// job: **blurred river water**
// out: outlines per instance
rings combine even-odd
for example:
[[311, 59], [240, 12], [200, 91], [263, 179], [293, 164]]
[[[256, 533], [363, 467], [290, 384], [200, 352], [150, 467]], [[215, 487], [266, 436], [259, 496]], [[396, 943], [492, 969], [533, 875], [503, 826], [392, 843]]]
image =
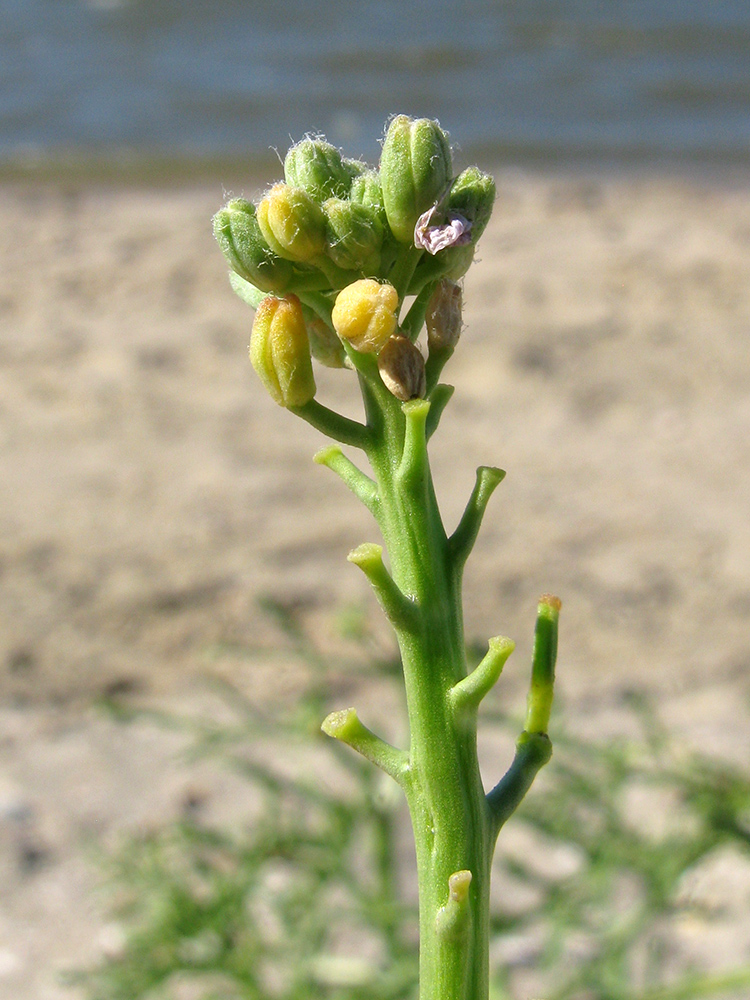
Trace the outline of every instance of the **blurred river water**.
[[322, 132], [351, 154], [375, 159], [384, 121], [394, 111], [439, 118], [463, 149], [519, 160], [553, 161], [579, 158], [645, 162], [673, 160], [750, 161], [750, 4], [745, 0], [630, 0], [624, 3], [578, 0], [463, 0], [328, 2], [311, 0], [0, 0], [0, 164], [76, 155], [211, 157], [261, 156], [310, 130]]

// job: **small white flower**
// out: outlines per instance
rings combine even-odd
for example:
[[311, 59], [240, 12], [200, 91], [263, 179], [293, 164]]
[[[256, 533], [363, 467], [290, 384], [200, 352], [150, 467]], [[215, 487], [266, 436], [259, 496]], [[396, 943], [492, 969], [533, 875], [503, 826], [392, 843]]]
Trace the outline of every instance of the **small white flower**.
[[453, 213], [448, 217], [448, 221], [438, 225], [430, 224], [438, 208], [438, 202], [420, 216], [415, 226], [414, 237], [415, 246], [420, 247], [433, 255], [448, 247], [470, 244], [472, 223], [458, 213]]

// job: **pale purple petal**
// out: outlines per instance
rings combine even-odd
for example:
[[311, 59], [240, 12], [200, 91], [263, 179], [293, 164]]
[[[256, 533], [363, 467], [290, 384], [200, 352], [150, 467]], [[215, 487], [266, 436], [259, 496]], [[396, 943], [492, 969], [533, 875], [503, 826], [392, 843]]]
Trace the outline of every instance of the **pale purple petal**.
[[414, 238], [415, 246], [423, 248], [433, 256], [447, 247], [467, 245], [471, 240], [471, 223], [458, 213], [452, 215], [447, 222], [439, 225], [429, 225], [438, 206], [434, 205], [418, 219], [415, 227]]

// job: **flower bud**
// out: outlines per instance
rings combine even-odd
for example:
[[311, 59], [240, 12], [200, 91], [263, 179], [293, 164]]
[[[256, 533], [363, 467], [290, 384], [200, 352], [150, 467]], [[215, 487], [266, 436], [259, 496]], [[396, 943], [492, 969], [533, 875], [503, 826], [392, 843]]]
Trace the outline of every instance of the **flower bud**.
[[314, 397], [316, 389], [312, 368], [309, 343], [300, 301], [294, 294], [283, 298], [268, 296], [262, 301], [257, 309], [251, 335], [250, 354], [252, 365], [275, 402], [284, 407], [302, 406]]
[[364, 206], [374, 212], [383, 226], [387, 226], [387, 220], [383, 198], [383, 192], [380, 177], [376, 170], [368, 169], [353, 180], [349, 196], [350, 201]]
[[399, 242], [412, 244], [414, 235], [414, 228], [420, 216], [443, 195], [451, 179], [452, 171], [451, 154], [447, 136], [436, 122], [426, 119], [413, 120], [401, 114], [391, 121], [385, 138], [380, 161], [380, 172], [385, 208], [392, 233]]
[[352, 176], [345, 164], [338, 149], [322, 139], [308, 137], [291, 147], [287, 153], [284, 163], [285, 180], [289, 186], [302, 189], [316, 201], [321, 202], [331, 197], [345, 197], [351, 185]]
[[326, 252], [336, 265], [344, 269], [364, 271], [368, 273], [377, 273], [379, 262], [379, 251], [383, 237], [382, 227], [374, 212], [363, 205], [337, 198], [331, 198], [324, 203], [323, 207], [327, 222], [326, 233], [327, 243]]
[[428, 335], [428, 346], [430, 351], [448, 348], [454, 348], [460, 336], [462, 325], [462, 287], [449, 279], [442, 279], [432, 294], [428, 304], [425, 318]]
[[346, 367], [346, 355], [342, 343], [333, 330], [319, 318], [315, 318], [308, 323], [307, 328], [311, 352], [314, 359], [326, 367], [335, 368]]
[[377, 358], [379, 373], [384, 384], [393, 395], [400, 400], [405, 401], [416, 398], [424, 398], [426, 391], [426, 382], [425, 361], [419, 349], [406, 337], [399, 334], [390, 337]]
[[378, 353], [396, 329], [396, 311], [398, 307], [398, 293], [392, 285], [367, 278], [353, 282], [339, 292], [332, 313], [333, 326], [341, 339], [350, 342], [355, 350], [366, 353]]
[[367, 163], [363, 161], [344, 157], [342, 161], [344, 168], [350, 179], [351, 183], [369, 169]]
[[456, 178], [451, 187], [447, 201], [447, 210], [449, 215], [460, 215], [471, 224], [471, 243], [476, 244], [486, 227], [493, 209], [496, 195], [495, 181], [492, 177], [473, 166], [466, 169]]
[[293, 275], [293, 269], [290, 262], [274, 254], [264, 239], [257, 220], [255, 206], [244, 199], [234, 199], [216, 214], [213, 221], [214, 234], [226, 259], [232, 270], [264, 292], [282, 292], [289, 284]]
[[262, 233], [272, 250], [281, 257], [300, 263], [309, 263], [323, 253], [325, 248], [325, 217], [321, 209], [304, 190], [281, 183], [274, 185], [257, 207], [257, 219]]

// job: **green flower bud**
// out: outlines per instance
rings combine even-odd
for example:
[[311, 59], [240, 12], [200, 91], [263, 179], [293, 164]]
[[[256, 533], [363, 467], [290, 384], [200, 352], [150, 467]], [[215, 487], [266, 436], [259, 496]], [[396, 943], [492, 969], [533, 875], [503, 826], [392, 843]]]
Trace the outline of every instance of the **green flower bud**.
[[278, 256], [300, 263], [309, 263], [325, 251], [325, 217], [321, 209], [304, 190], [281, 183], [274, 185], [257, 207], [257, 219], [262, 233], [271, 248]]
[[368, 170], [368, 165], [365, 161], [351, 159], [345, 157], [342, 161], [345, 170], [349, 176], [352, 183], [358, 177]]
[[244, 199], [234, 199], [216, 214], [213, 221], [214, 234], [227, 261], [234, 272], [263, 292], [283, 292], [288, 286], [294, 274], [291, 263], [273, 253], [264, 238], [257, 220], [255, 206]]
[[342, 342], [331, 328], [319, 318], [314, 318], [307, 324], [307, 329], [312, 357], [326, 367], [335, 368], [341, 368], [346, 366], [346, 354]]
[[326, 252], [336, 265], [344, 269], [362, 271], [369, 274], [377, 272], [379, 264], [379, 251], [383, 238], [383, 229], [375, 213], [363, 205], [337, 198], [332, 198], [325, 202], [323, 206], [327, 221], [326, 235], [327, 239]]
[[426, 392], [426, 372], [424, 359], [419, 349], [405, 336], [398, 334], [390, 337], [378, 355], [377, 362], [381, 379], [390, 392], [401, 401], [407, 401], [416, 398], [423, 398]]
[[255, 370], [275, 402], [284, 407], [302, 406], [314, 397], [316, 390], [312, 367], [308, 337], [300, 301], [294, 294], [283, 298], [268, 296], [258, 305], [252, 330], [250, 346], [250, 359]]
[[451, 187], [447, 201], [448, 216], [456, 214], [467, 220], [471, 225], [470, 235], [472, 244], [476, 244], [486, 227], [493, 209], [496, 195], [495, 181], [492, 177], [475, 166], [466, 169], [456, 178]]
[[426, 119], [413, 120], [401, 114], [391, 121], [385, 138], [380, 161], [380, 175], [387, 219], [394, 236], [401, 243], [413, 243], [415, 226], [420, 216], [441, 198], [450, 182], [452, 174], [451, 154], [447, 136], [436, 122]]
[[321, 202], [331, 197], [345, 197], [351, 185], [352, 176], [338, 149], [321, 139], [307, 137], [288, 150], [284, 163], [285, 182], [292, 187], [301, 188], [316, 201]]
[[349, 199], [352, 203], [360, 204], [374, 212], [384, 229], [387, 225], [387, 219], [383, 197], [383, 191], [379, 173], [372, 169], [367, 169], [352, 181]]

